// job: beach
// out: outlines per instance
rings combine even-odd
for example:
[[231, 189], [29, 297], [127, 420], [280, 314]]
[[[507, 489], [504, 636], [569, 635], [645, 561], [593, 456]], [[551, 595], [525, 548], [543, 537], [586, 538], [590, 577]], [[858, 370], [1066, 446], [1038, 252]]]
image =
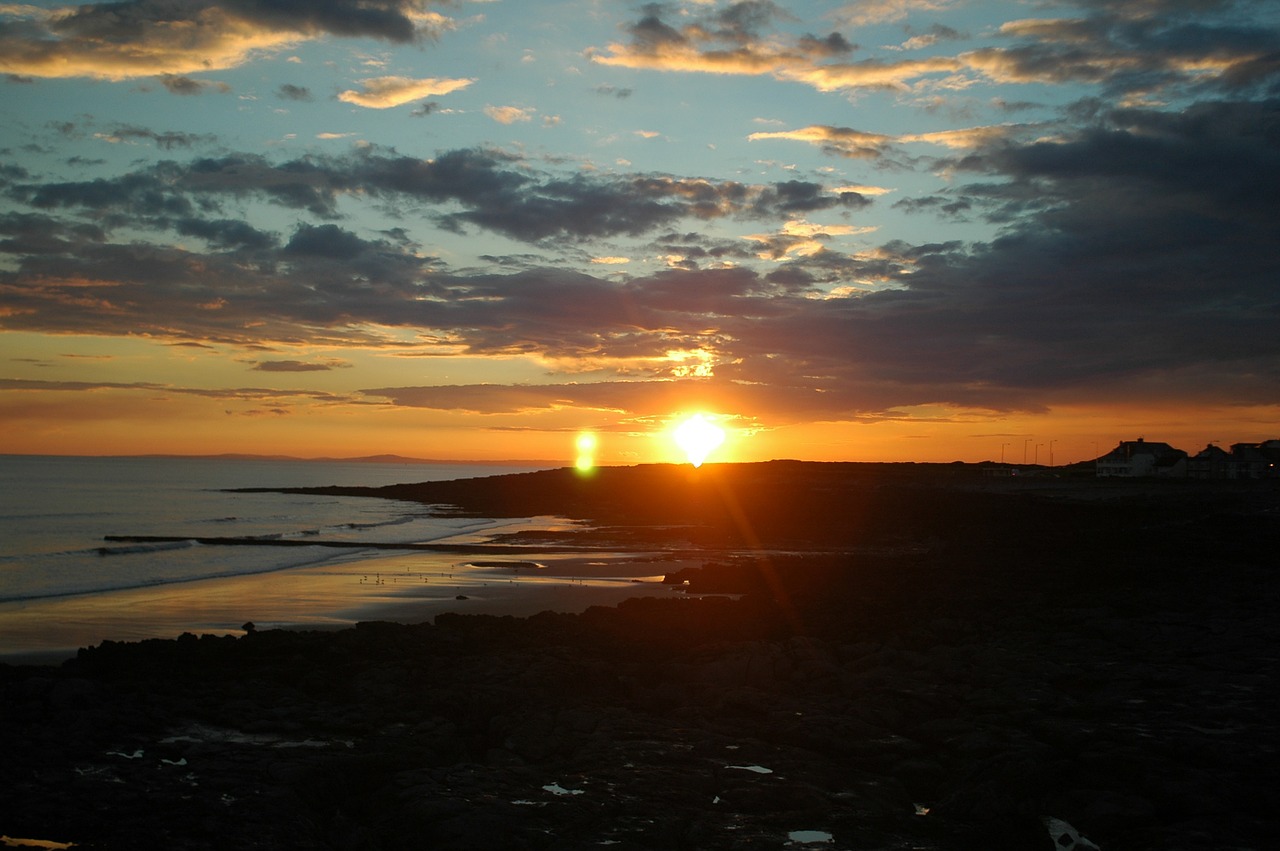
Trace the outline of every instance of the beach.
[[667, 596], [672, 589], [660, 583], [666, 569], [679, 570], [692, 562], [649, 554], [603, 553], [591, 556], [531, 551], [524, 557], [539, 563], [539, 568], [521, 567], [519, 560], [484, 560], [485, 567], [458, 555], [394, 556], [95, 594], [0, 605], [0, 662], [58, 662], [75, 656], [77, 650], [106, 640], [123, 641], [176, 637], [181, 634], [243, 635], [246, 622], [260, 628], [335, 629], [374, 619], [410, 623], [429, 621], [442, 612], [501, 615], [529, 615], [545, 610], [576, 612], [593, 605], [613, 605], [632, 596]]
[[[531, 526], [489, 540], [565, 556], [545, 577], [548, 608], [536, 613], [443, 611], [412, 625], [387, 615], [422, 614], [452, 590], [479, 601], [539, 558], [469, 554], [471, 585], [398, 587], [326, 567], [310, 579], [349, 586], [313, 609], [369, 618], [350, 628], [252, 630], [100, 644], [57, 666], [0, 666], [10, 790], [0, 807], [0, 835], [93, 848], [253, 848], [776, 849], [1209, 849], [1269, 847], [1276, 822], [1280, 626], [1274, 617], [1280, 594], [1272, 557], [1280, 540], [1280, 495], [1272, 482], [1200, 489], [1146, 482], [995, 484], [945, 471], [769, 464], [726, 466], [699, 480], [676, 468], [625, 468], [585, 481], [570, 473], [412, 486], [427, 501], [494, 518], [526, 509], [586, 521], [543, 532]], [[605, 578], [625, 584], [623, 601], [569, 611], [560, 607]], [[657, 564], [670, 581], [660, 594], [633, 596], [652, 587]], [[679, 554], [679, 562], [637, 560], [636, 553]]]
[[[433, 577], [455, 572], [463, 584], [469, 572], [452, 568], [466, 561], [468, 548], [492, 535], [530, 529], [555, 530], [565, 521], [552, 517], [490, 519], [441, 517], [425, 506], [378, 499], [232, 492], [231, 487], [330, 485], [362, 486], [508, 473], [530, 467], [505, 465], [317, 462], [257, 459], [0, 456], [0, 659], [60, 661], [100, 641], [175, 637], [183, 632], [238, 633], [246, 621], [314, 627], [352, 625], [374, 601], [391, 597], [392, 588], [361, 583], [359, 570], [379, 571], [378, 563], [408, 552], [382, 548], [450, 541], [450, 548], [417, 553], [420, 572]], [[241, 546], [203, 545], [199, 540], [212, 537], [235, 539]]]

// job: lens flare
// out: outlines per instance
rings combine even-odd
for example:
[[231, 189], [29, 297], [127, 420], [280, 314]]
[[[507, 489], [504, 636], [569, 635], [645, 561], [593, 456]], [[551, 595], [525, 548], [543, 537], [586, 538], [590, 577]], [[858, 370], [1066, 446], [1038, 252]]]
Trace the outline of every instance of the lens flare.
[[575, 467], [580, 473], [589, 473], [593, 471], [595, 464], [595, 453], [598, 443], [596, 436], [589, 432], [582, 432], [576, 437], [575, 445], [577, 452]]
[[700, 467], [711, 453], [715, 451], [725, 440], [725, 431], [699, 412], [685, 419], [673, 430], [673, 437], [678, 446], [683, 450], [689, 462], [695, 467]]

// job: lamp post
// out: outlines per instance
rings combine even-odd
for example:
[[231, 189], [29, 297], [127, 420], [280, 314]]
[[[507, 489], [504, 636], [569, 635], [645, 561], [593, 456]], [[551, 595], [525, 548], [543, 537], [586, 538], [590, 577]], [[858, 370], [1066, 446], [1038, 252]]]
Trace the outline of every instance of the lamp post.
[[1024, 455], [1023, 464], [1025, 465], [1027, 462], [1027, 447], [1029, 443], [1034, 439], [1032, 438], [1025, 438], [1024, 441]]
[[1054, 466], [1054, 444], [1056, 441], [1056, 439], [1051, 439], [1049, 443], [1049, 466]]
[[1005, 461], [1005, 449], [1011, 444], [1007, 443], [1001, 443], [1001, 454], [1000, 463], [1003, 465]]

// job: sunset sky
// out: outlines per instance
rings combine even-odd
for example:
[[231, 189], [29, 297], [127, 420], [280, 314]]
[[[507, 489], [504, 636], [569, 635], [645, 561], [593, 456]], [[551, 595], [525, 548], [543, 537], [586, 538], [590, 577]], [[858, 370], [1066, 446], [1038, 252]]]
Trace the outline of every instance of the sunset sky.
[[569, 459], [586, 431], [602, 464], [674, 460], [669, 428], [678, 415], [701, 411], [729, 432], [715, 460], [1080, 461], [1140, 435], [1185, 449], [1280, 437], [1280, 4], [1270, 0], [868, 0], [857, 2], [530, 0], [132, 0], [115, 4], [0, 3], [0, 453], [240, 453], [347, 456], [387, 453], [442, 459]]

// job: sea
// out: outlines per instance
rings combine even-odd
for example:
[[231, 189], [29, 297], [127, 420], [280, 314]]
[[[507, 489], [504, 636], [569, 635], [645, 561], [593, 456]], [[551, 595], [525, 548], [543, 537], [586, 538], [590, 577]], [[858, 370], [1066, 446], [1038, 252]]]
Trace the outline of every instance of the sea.
[[204, 546], [189, 540], [169, 543], [110, 542], [106, 536], [309, 538], [386, 543], [428, 542], [483, 532], [502, 524], [496, 520], [432, 516], [430, 506], [388, 500], [338, 496], [232, 492], [236, 489], [337, 485], [369, 486], [490, 476], [544, 469], [552, 466], [425, 463], [389, 463], [205, 457], [89, 457], [0, 455], [0, 618], [16, 604], [284, 570], [336, 560], [375, 557], [374, 552], [324, 547], [262, 547]]

